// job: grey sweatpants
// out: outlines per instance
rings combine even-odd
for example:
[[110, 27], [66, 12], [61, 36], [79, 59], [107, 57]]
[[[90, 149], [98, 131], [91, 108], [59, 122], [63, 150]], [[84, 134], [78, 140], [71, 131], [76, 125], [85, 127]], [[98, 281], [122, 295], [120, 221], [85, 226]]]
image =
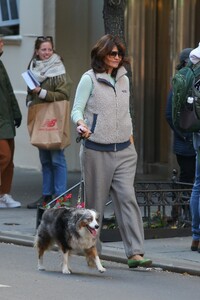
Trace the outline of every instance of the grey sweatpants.
[[128, 258], [136, 254], [144, 254], [144, 237], [143, 224], [140, 209], [137, 203], [133, 185], [135, 176], [137, 160], [137, 154], [133, 143], [129, 147], [123, 150], [115, 152], [104, 152], [87, 149], [81, 144], [80, 155], [83, 179], [84, 179], [86, 207], [95, 209], [100, 213], [102, 221], [105, 205], [109, 198], [109, 195], [112, 200], [115, 214], [120, 231], [126, 254]]

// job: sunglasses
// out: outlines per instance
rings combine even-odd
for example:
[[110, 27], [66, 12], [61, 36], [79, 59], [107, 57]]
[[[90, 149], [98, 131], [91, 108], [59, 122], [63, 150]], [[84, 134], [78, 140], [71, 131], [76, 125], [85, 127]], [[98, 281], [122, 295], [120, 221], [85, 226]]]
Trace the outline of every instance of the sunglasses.
[[53, 37], [51, 36], [39, 36], [38, 35], [37, 40], [42, 41], [49, 41], [53, 42]]
[[116, 51], [112, 51], [109, 53], [109, 57], [110, 56], [115, 58], [117, 55], [120, 59], [123, 55], [122, 52]]

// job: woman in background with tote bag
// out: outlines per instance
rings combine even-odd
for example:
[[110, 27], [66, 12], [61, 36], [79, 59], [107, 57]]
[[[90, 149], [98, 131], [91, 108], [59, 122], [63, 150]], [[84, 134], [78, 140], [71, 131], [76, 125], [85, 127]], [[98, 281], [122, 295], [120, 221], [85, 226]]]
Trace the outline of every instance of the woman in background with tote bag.
[[[40, 84], [31, 90], [28, 87], [28, 92], [26, 100], [27, 106], [30, 107], [36, 104], [43, 103], [50, 103], [54, 101], [69, 100], [72, 81], [66, 71], [61, 58], [54, 50], [53, 39], [51, 36], [41, 36], [36, 38], [33, 56], [28, 67], [35, 79]], [[44, 202], [48, 202], [52, 200], [52, 197], [55, 197], [65, 192], [67, 188], [67, 165], [64, 153], [64, 149], [48, 150], [39, 148], [39, 155], [42, 166], [43, 186], [42, 197], [38, 200], [27, 205], [28, 208], [35, 208]]]

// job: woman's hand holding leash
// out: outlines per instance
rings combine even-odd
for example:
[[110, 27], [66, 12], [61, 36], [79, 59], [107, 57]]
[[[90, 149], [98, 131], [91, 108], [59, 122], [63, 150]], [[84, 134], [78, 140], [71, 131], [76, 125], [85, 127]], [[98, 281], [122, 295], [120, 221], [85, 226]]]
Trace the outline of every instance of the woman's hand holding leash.
[[91, 132], [85, 124], [81, 124], [77, 126], [77, 131], [79, 134], [79, 135], [76, 140], [76, 142], [80, 142], [82, 138], [83, 139], [86, 139], [90, 137], [91, 133]]

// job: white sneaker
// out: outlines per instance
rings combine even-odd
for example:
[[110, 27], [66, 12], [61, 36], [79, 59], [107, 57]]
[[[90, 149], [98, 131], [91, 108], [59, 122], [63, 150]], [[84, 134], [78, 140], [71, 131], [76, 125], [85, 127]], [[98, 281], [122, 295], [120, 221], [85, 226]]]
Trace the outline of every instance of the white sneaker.
[[5, 195], [0, 196], [0, 208], [14, 208], [21, 207], [21, 203], [17, 201], [14, 200], [11, 195], [7, 194], [3, 194]]

